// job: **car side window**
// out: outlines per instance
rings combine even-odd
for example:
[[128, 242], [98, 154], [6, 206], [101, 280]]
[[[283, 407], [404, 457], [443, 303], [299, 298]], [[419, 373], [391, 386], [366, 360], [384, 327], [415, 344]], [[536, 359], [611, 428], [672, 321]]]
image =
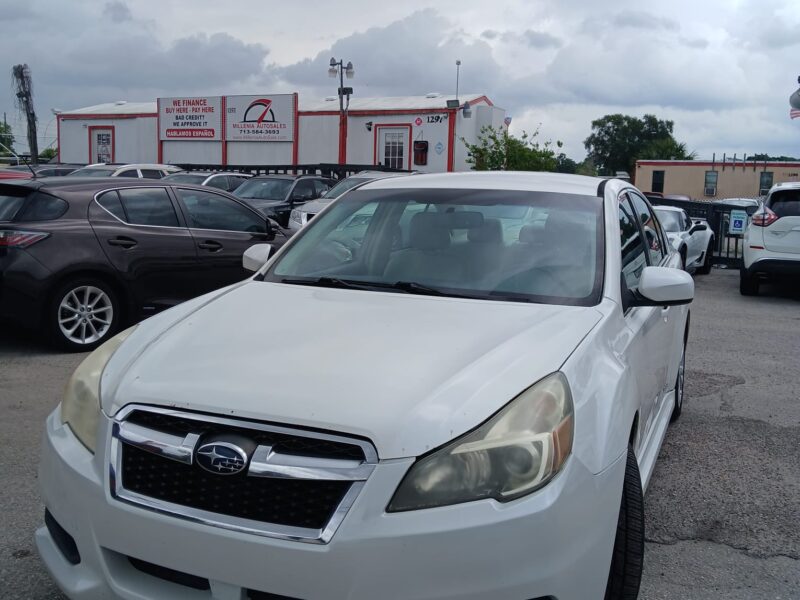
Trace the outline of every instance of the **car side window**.
[[178, 218], [168, 194], [166, 188], [129, 188], [118, 190], [119, 196], [127, 218], [127, 222], [131, 224], [170, 227], [179, 227]]
[[47, 221], [56, 219], [62, 216], [67, 210], [68, 206], [67, 202], [62, 199], [43, 193], [34, 193], [23, 211], [15, 220], [22, 221]]
[[163, 173], [159, 170], [153, 169], [141, 169], [141, 174], [143, 178], [150, 179], [160, 179], [163, 177]]
[[630, 204], [626, 198], [622, 196], [619, 203], [620, 242], [621, 252], [621, 265], [622, 277], [629, 290], [635, 290], [638, 286], [642, 271], [647, 264], [646, 252], [639, 227]]
[[227, 176], [217, 176], [212, 178], [207, 182], [207, 186], [227, 191], [229, 189]]
[[127, 216], [125, 213], [118, 194], [116, 190], [107, 192], [98, 197], [97, 202], [109, 212], [123, 222], [127, 222]]
[[292, 193], [292, 199], [303, 200], [310, 200], [316, 198], [313, 181], [308, 179], [304, 179], [299, 181], [298, 181]]
[[228, 176], [228, 180], [229, 182], [228, 187], [228, 191], [233, 191], [239, 187], [243, 182], [247, 180], [247, 178], [238, 176]]
[[323, 180], [314, 180], [315, 193], [316, 197], [319, 197], [331, 187], [327, 182]]
[[635, 213], [644, 231], [649, 257], [649, 264], [655, 266], [660, 264], [665, 255], [663, 244], [663, 237], [660, 226], [649, 205], [642, 197], [635, 193], [627, 192]]
[[178, 194], [188, 214], [189, 225], [193, 228], [260, 233], [267, 233], [266, 221], [256, 213], [239, 204], [235, 201], [213, 193], [186, 189], [178, 189]]
[[116, 176], [121, 177], [138, 178], [139, 174], [137, 169], [129, 169], [127, 170], [122, 171]]

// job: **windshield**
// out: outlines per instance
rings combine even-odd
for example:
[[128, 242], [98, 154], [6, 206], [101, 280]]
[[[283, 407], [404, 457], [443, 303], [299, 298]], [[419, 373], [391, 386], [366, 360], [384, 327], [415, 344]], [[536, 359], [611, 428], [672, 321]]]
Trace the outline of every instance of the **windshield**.
[[658, 218], [664, 229], [668, 232], [676, 233], [682, 231], [682, 222], [680, 213], [673, 211], [660, 210], [656, 208], [655, 211]]
[[83, 177], [110, 177], [115, 173], [116, 169], [92, 168], [83, 168], [72, 172], [66, 176]]
[[246, 199], [276, 200], [285, 200], [293, 180], [289, 179], [270, 178], [268, 179], [254, 179], [247, 180], [232, 193], [238, 197]]
[[371, 178], [361, 177], [349, 177], [340, 181], [329, 190], [325, 194], [320, 200], [325, 201], [330, 201], [337, 198], [347, 191], [357, 186], [372, 180]]
[[267, 281], [296, 284], [488, 299], [590, 306], [599, 302], [602, 284], [603, 252], [602, 201], [596, 197], [536, 192], [480, 190], [407, 189], [403, 190], [356, 190], [337, 201], [332, 208], [314, 219], [263, 277]]
[[181, 183], [201, 185], [205, 180], [209, 176], [204, 174], [172, 174], [174, 175], [169, 175], [163, 178], [166, 181]]

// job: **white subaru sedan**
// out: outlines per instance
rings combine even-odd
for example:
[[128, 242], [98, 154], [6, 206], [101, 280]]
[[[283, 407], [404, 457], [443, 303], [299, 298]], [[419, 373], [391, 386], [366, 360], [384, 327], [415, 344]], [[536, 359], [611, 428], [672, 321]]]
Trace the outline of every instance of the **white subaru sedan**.
[[389, 599], [558, 600], [633, 599], [638, 595], [644, 548], [643, 497], [669, 422], [681, 413], [688, 307], [695, 291], [644, 195], [624, 181], [538, 173], [461, 173], [383, 179], [364, 185], [331, 204], [267, 263], [270, 247], [254, 246], [245, 255], [244, 264], [258, 271], [251, 279], [182, 304], [118, 335], [86, 358], [69, 381], [62, 403], [47, 419], [40, 470], [46, 520], [35, 536], [39, 552], [55, 580], [70, 598], [385, 600]]

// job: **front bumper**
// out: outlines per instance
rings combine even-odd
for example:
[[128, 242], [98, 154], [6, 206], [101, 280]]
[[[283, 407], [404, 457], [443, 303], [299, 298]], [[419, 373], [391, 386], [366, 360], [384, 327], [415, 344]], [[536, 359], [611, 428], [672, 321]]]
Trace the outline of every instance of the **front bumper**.
[[[72, 599], [121, 598], [130, 599], [207, 598], [244, 599], [253, 590], [301, 600], [364, 599], [397, 599], [525, 600], [549, 596], [561, 600], [587, 600], [603, 598], [615, 534], [625, 463], [622, 457], [599, 475], [593, 475], [573, 456], [562, 471], [545, 489], [505, 506], [490, 500], [433, 509], [387, 515], [384, 508], [413, 459], [385, 461], [377, 466], [330, 543], [321, 546], [235, 532], [171, 517], [117, 501], [110, 496], [107, 463], [111, 420], [102, 417], [98, 454], [90, 455], [61, 420], [59, 408], [47, 419], [39, 476], [44, 503], [60, 526], [74, 538], [81, 560], [76, 566], [68, 562], [45, 526], [36, 531], [36, 542], [44, 563], [62, 590]], [[210, 590], [196, 590], [135, 569], [129, 557], [208, 580]]]

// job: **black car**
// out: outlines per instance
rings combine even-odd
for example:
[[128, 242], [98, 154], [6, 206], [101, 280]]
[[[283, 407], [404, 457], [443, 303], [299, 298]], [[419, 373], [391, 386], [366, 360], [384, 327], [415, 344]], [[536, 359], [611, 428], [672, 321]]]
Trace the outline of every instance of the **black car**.
[[56, 163], [48, 163], [35, 166], [21, 165], [10, 166], [3, 169], [8, 170], [21, 172], [26, 174], [35, 173], [37, 177], [41, 177], [64, 176], [69, 174], [82, 167], [82, 165], [75, 165]]
[[284, 228], [288, 227], [290, 214], [293, 209], [307, 202], [318, 198], [335, 184], [334, 180], [322, 176], [306, 175], [264, 175], [253, 177], [242, 184], [234, 191], [234, 195], [246, 202], [266, 216], [274, 219]]
[[276, 237], [277, 225], [230, 194], [205, 187], [149, 180], [66, 178], [0, 183], [0, 318], [46, 331], [64, 349], [82, 351], [96, 347], [124, 325], [196, 296], [252, 276], [242, 266], [242, 254], [252, 244], [268, 242], [280, 246], [286, 238], [282, 233]]

